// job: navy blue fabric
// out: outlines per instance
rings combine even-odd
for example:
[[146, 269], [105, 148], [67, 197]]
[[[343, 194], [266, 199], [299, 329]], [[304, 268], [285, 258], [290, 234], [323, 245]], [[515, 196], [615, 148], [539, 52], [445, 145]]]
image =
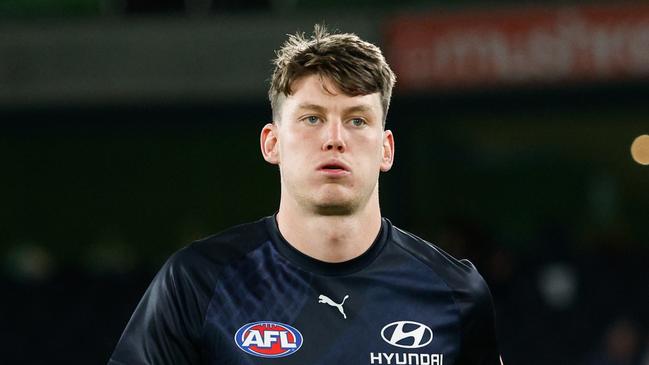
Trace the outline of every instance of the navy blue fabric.
[[[385, 218], [374, 243], [363, 255], [344, 263], [325, 263], [302, 254], [285, 241], [278, 230], [275, 218], [271, 216], [250, 224], [240, 226], [197, 242], [174, 254], [157, 275], [138, 306], [108, 364], [245, 364], [249, 365], [264, 364], [380, 364], [497, 365], [499, 361], [491, 296], [483, 279], [470, 262], [456, 260], [432, 244], [395, 227]], [[284, 324], [294, 327], [302, 336], [302, 347], [285, 357], [273, 358], [258, 357], [241, 350], [233, 336], [244, 325], [260, 321]], [[421, 336], [406, 336], [399, 342], [388, 343], [400, 322], [404, 332], [420, 330]], [[321, 295], [327, 296], [334, 304], [343, 303], [340, 310], [336, 306], [319, 302]]]

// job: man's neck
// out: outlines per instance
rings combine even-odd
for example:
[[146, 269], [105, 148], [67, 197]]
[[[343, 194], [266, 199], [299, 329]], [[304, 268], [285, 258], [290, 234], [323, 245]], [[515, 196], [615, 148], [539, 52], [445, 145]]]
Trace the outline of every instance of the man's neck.
[[307, 255], [318, 260], [328, 262], [344, 262], [361, 255], [372, 245], [380, 230], [381, 224], [381, 217], [377, 195], [368, 202], [364, 208], [353, 214], [341, 216], [320, 215], [300, 209], [297, 205], [288, 203], [282, 199], [277, 217], [278, 226], [282, 235], [294, 248]]

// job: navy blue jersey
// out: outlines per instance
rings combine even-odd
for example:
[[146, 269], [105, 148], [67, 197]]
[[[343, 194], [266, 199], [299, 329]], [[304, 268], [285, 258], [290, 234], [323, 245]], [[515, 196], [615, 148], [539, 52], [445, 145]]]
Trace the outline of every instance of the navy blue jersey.
[[249, 224], [241, 225], [194, 243], [174, 254], [157, 274], [131, 318], [108, 364], [166, 364], [252, 365], [259, 364], [325, 365], [392, 364], [443, 365], [500, 365], [495, 331], [493, 305], [488, 287], [471, 263], [465, 260], [458, 261], [434, 245], [395, 227], [384, 217], [379, 235], [369, 249], [359, 257], [340, 263], [325, 263], [304, 255], [285, 241], [278, 230], [275, 217], [271, 216]]

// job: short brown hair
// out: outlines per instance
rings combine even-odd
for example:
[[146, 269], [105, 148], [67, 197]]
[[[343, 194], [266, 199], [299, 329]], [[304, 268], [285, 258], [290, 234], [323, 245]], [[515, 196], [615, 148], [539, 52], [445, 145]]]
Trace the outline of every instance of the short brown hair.
[[342, 92], [350, 96], [365, 95], [380, 92], [381, 101], [383, 112], [383, 124], [385, 124], [393, 86], [396, 78], [378, 47], [361, 39], [357, 35], [349, 33], [330, 34], [324, 25], [316, 24], [313, 35], [307, 39], [302, 32], [291, 36], [276, 53], [277, 57], [272, 61], [275, 66], [270, 85], [269, 96], [274, 120], [279, 120], [280, 97], [291, 95], [293, 82], [301, 77], [313, 74], [317, 74], [330, 78]]

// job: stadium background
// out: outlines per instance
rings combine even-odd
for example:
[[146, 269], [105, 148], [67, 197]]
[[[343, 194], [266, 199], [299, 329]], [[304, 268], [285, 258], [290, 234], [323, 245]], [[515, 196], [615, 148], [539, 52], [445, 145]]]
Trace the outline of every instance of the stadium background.
[[[288, 32], [310, 31], [315, 22], [325, 21], [330, 27], [357, 34], [382, 46], [397, 70], [398, 80], [388, 121], [397, 141], [396, 166], [380, 180], [384, 216], [455, 254], [473, 260], [491, 286], [497, 308], [498, 329], [505, 364], [649, 364], [649, 168], [634, 161], [629, 148], [636, 137], [649, 133], [649, 9], [641, 2], [530, 1], [447, 1], [167, 0], [1, 0], [0, 5], [0, 207], [0, 332], [2, 364], [105, 364], [138, 299], [167, 255], [195, 239], [275, 212], [279, 198], [278, 172], [261, 159], [257, 144], [260, 128], [271, 116], [265, 94], [271, 69], [269, 60]], [[481, 48], [484, 33], [498, 36], [494, 47]], [[580, 39], [564, 37], [582, 31]], [[441, 67], [440, 48], [447, 51]]]

